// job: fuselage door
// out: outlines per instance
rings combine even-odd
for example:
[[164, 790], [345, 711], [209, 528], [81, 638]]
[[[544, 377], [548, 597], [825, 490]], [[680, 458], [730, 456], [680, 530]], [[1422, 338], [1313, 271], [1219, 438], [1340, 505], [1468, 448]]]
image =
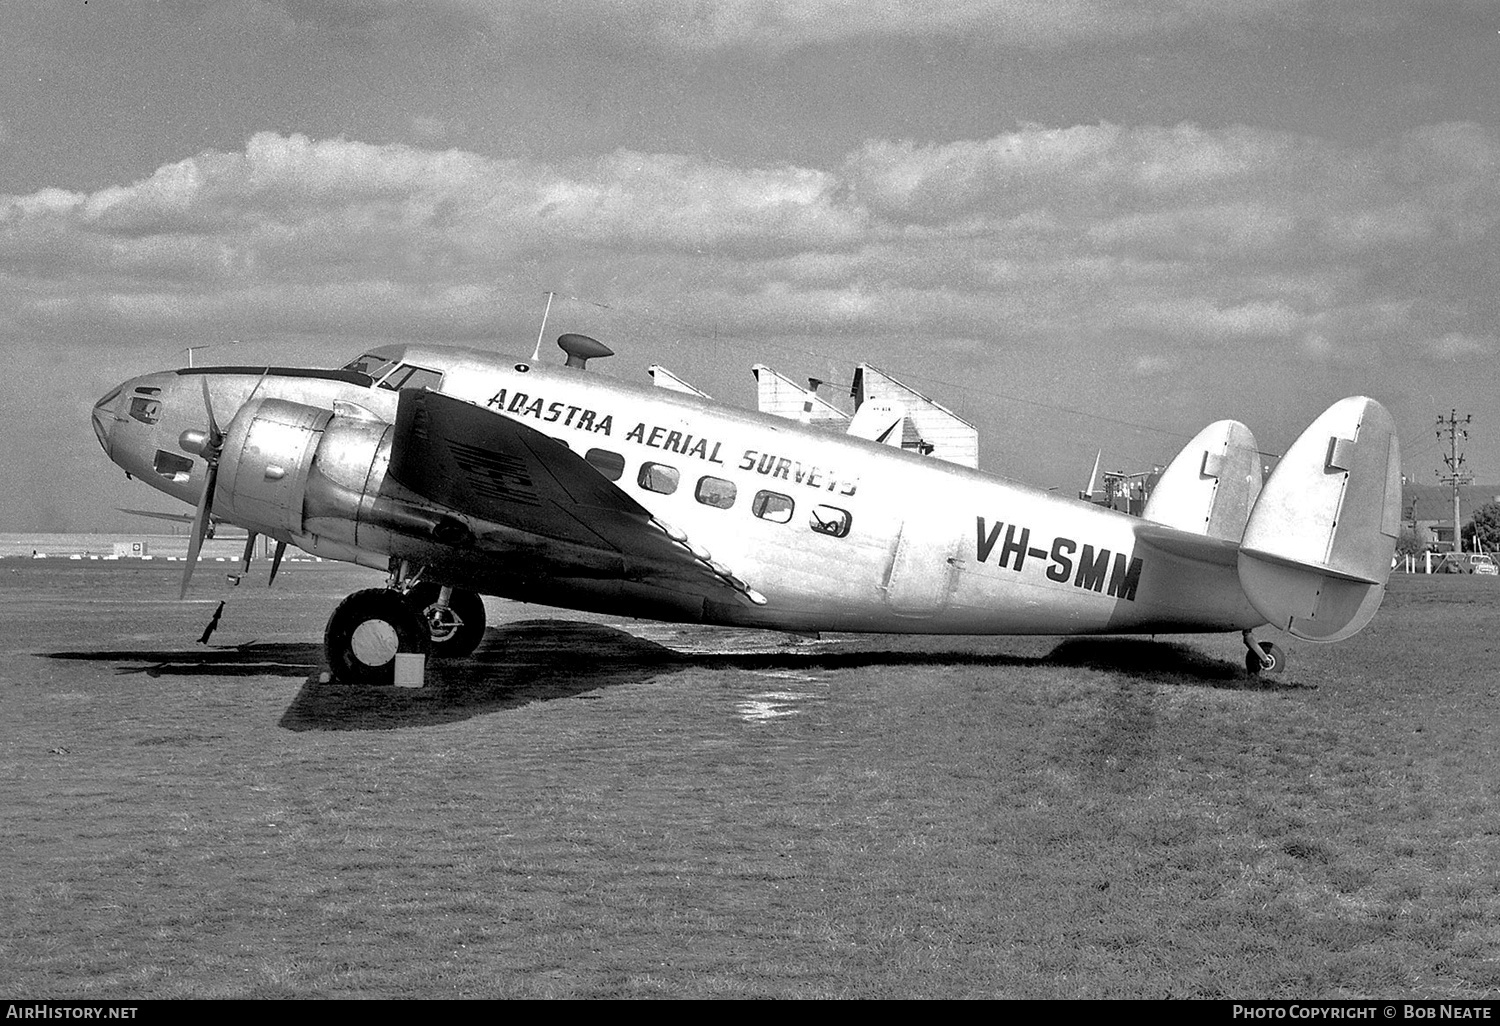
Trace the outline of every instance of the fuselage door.
[[895, 543], [884, 589], [888, 606], [895, 615], [910, 617], [932, 617], [943, 611], [951, 600], [957, 580], [959, 548], [963, 537], [951, 524], [951, 519], [934, 507], [919, 513], [914, 511], [903, 522]]

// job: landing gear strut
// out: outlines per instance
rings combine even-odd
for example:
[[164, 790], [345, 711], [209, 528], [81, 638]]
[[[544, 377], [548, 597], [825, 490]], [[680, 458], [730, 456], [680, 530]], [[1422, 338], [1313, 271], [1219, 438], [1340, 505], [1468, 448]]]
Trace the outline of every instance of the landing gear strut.
[[1250, 630], [1246, 630], [1241, 634], [1247, 650], [1245, 660], [1247, 673], [1253, 677], [1263, 673], [1280, 673], [1286, 666], [1286, 657], [1279, 645], [1266, 641], [1256, 642], [1252, 637]]
[[388, 587], [361, 591], [347, 597], [334, 611], [325, 630], [325, 652], [333, 679], [347, 684], [392, 685], [397, 654], [421, 654], [450, 660], [469, 656], [483, 640], [487, 617], [479, 594], [420, 580], [421, 573], [403, 561], [394, 565]]
[[429, 632], [431, 654], [436, 658], [455, 659], [469, 656], [483, 640], [486, 624], [485, 608], [479, 595], [475, 592], [441, 586], [428, 582], [418, 582], [406, 592], [406, 598], [426, 621]]

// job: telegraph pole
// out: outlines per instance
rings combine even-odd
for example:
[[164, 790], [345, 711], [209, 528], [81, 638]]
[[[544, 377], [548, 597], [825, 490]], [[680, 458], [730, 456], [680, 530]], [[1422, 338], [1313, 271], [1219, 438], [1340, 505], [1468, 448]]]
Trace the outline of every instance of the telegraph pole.
[[1463, 550], [1460, 516], [1460, 485], [1472, 483], [1472, 475], [1462, 470], [1466, 458], [1458, 452], [1457, 443], [1460, 439], [1467, 440], [1467, 431], [1461, 426], [1471, 423], [1472, 415], [1467, 415], [1460, 421], [1454, 408], [1448, 418], [1438, 417], [1436, 436], [1441, 441], [1447, 434], [1449, 454], [1442, 457], [1448, 469], [1448, 475], [1437, 472], [1441, 482], [1451, 485], [1452, 493], [1455, 552], [1461, 554]]

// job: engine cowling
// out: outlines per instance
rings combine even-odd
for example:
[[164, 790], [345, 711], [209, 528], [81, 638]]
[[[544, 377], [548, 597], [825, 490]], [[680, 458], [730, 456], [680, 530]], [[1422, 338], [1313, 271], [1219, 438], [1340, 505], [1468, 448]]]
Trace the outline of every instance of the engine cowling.
[[218, 515], [249, 530], [294, 543], [314, 553], [380, 567], [398, 537], [425, 544], [466, 545], [473, 541], [469, 528], [453, 516], [424, 507], [418, 498], [387, 479], [393, 426], [357, 407], [333, 410], [269, 397], [246, 402], [231, 423], [222, 446], [214, 509]]
[[214, 508], [223, 518], [257, 532], [284, 539], [306, 533], [310, 518], [324, 518], [341, 526], [339, 533], [352, 542], [361, 503], [372, 483], [371, 472], [383, 447], [388, 451], [389, 425], [376, 419], [337, 415], [329, 409], [270, 397], [253, 399], [240, 409], [229, 426], [221, 452]]

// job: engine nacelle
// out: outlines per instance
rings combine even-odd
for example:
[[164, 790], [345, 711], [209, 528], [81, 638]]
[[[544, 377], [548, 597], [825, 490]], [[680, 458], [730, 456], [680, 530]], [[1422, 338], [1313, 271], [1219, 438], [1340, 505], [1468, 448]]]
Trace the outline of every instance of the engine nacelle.
[[217, 515], [250, 530], [294, 544], [316, 554], [383, 568], [386, 555], [404, 539], [423, 545], [462, 546], [472, 543], [472, 531], [456, 517], [423, 507], [419, 499], [394, 482], [387, 482], [392, 426], [356, 407], [332, 410], [269, 397], [247, 401], [231, 423], [222, 448], [214, 506]]
[[234, 415], [221, 448], [214, 507], [219, 516], [248, 529], [284, 540], [303, 531], [303, 512], [311, 464], [333, 418], [331, 410], [269, 397], [250, 400]]
[[270, 537], [296, 541], [308, 534], [328, 535], [334, 540], [354, 544], [362, 506], [368, 493], [378, 492], [388, 458], [390, 425], [370, 417], [337, 415], [325, 408], [269, 397], [248, 401], [232, 420], [221, 451], [214, 510], [226, 520]]

